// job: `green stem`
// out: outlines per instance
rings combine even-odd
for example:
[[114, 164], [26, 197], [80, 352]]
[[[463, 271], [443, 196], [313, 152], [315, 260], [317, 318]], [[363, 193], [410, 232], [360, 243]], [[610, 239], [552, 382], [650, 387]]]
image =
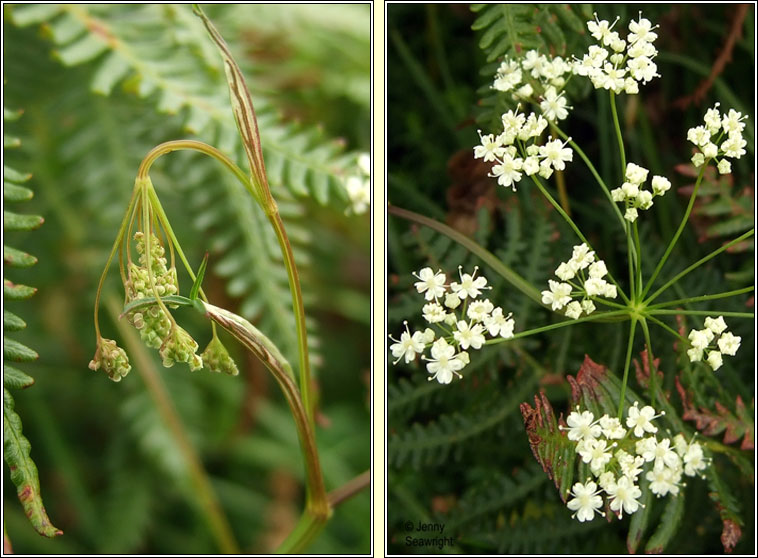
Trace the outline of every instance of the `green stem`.
[[633, 248], [633, 244], [632, 235], [630, 234], [631, 224], [630, 222], [627, 227], [627, 247], [628, 265], [629, 273], [630, 291], [630, 295], [635, 302], [638, 298], [637, 291], [635, 287], [635, 271], [633, 254], [636, 254]]
[[675, 330], [660, 320], [652, 316], [648, 315], [647, 314], [646, 319], [656, 324], [669, 332], [683, 342], [688, 343], [687, 339], [681, 335]]
[[637, 299], [640, 300], [641, 298], [642, 282], [642, 270], [641, 251], [641, 247], [639, 237], [637, 220], [633, 223], [634, 239], [635, 248], [636, 256], [636, 285], [638, 290]]
[[585, 322], [594, 321], [601, 321], [605, 319], [614, 318], [630, 314], [627, 310], [620, 310], [618, 311], [603, 312], [576, 319], [572, 319], [516, 333], [513, 337], [507, 339], [501, 338], [488, 340], [484, 343], [487, 345], [494, 345], [552, 330]]
[[646, 296], [677, 242], [687, 222], [692, 209], [707, 165], [707, 161], [703, 164], [698, 176], [685, 213], [679, 226], [668, 246], [663, 256], [657, 265], [652, 275], [642, 293], [642, 299]]
[[620, 421], [622, 420], [624, 407], [625, 395], [626, 388], [628, 381], [628, 375], [630, 364], [636, 326], [637, 320], [636, 316], [632, 316], [631, 321], [629, 337], [626, 355], [621, 389], [620, 393], [619, 406], [617, 417]]
[[593, 176], [601, 187], [618, 217], [621, 225], [626, 230], [626, 221], [623, 217], [617, 203], [613, 201], [609, 188], [603, 180], [591, 161], [579, 146], [571, 139], [561, 129], [556, 126], [554, 128], [559, 135], [577, 152], [587, 166]]
[[646, 303], [650, 303], [673, 284], [692, 271], [716, 256], [726, 250], [733, 245], [753, 235], [755, 229], [751, 229], [745, 233], [702, 258], [675, 276], [656, 291], [646, 300]]
[[650, 377], [649, 381], [650, 393], [650, 401], [656, 401], [657, 397], [657, 375], [655, 370], [653, 354], [651, 340], [648, 326], [644, 317], [640, 321], [640, 323], [644, 337], [647, 350]]
[[626, 160], [622, 134], [618, 117], [615, 99], [615, 93], [610, 90], [610, 105], [615, 129], [619, 147], [622, 176], [626, 171]]
[[549, 309], [549, 305], [543, 305], [540, 291], [510, 268], [506, 266], [493, 254], [468, 237], [446, 225], [435, 220], [395, 206], [389, 205], [387, 209], [388, 213], [428, 227], [450, 238], [465, 247], [525, 295], [539, 304]]
[[135, 360], [135, 366], [146, 386], [160, 415], [170, 431], [187, 466], [189, 475], [194, 487], [193, 494], [201, 511], [205, 516], [212, 534], [222, 552], [229, 554], [236, 554], [240, 552], [230, 526], [212, 489], [210, 481], [201, 461], [194, 448], [177, 412], [152, 360], [134, 330], [123, 321], [118, 319], [120, 312], [120, 304], [115, 296], [109, 296], [105, 303], [110, 315], [126, 344], [130, 354]]
[[[531, 177], [533, 181], [537, 186], [541, 192], [549, 202], [559, 213], [569, 225], [578, 237], [592, 250], [592, 245], [581, 232], [577, 226], [571, 218], [556, 201], [544, 186], [536, 175], [532, 175]], [[626, 295], [623, 290], [614, 278], [610, 272], [608, 272], [608, 279], [617, 287], [617, 291], [625, 302], [629, 303], [629, 299]], [[629, 292], [633, 296], [634, 292], [633, 289]]]
[[754, 318], [754, 313], [722, 311], [718, 310], [701, 311], [689, 310], [683, 310], [649, 309], [645, 311], [648, 316], [653, 315], [682, 315], [703, 316], [701, 315], [709, 316], [718, 315], [727, 317], [748, 318]]
[[664, 308], [670, 306], [674, 306], [688, 304], [735, 296], [754, 291], [755, 287], [751, 286], [740, 289], [709, 295], [705, 295], [669, 301], [648, 306], [648, 309], [653, 309]]

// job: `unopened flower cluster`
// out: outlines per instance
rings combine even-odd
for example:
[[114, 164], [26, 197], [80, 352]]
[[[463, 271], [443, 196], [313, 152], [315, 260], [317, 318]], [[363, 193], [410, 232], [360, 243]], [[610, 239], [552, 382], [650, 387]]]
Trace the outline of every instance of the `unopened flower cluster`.
[[[522, 179], [522, 174], [529, 176], [538, 174], [544, 178], [549, 178], [555, 170], [565, 170], [565, 163], [573, 160], [573, 149], [566, 147], [567, 142], [550, 137], [542, 146], [535, 143], [549, 123], [543, 116], [530, 113], [528, 117], [516, 107], [516, 111], [510, 110], [501, 116], [503, 130], [499, 135], [491, 134], [483, 135], [479, 129], [480, 143], [474, 149], [474, 157], [482, 159], [486, 162], [494, 162], [490, 176], [497, 178], [500, 185], [516, 190], [515, 184]], [[517, 149], [517, 142], [521, 150]]]
[[715, 319], [707, 316], [704, 323], [705, 328], [701, 330], [691, 330], [688, 337], [691, 347], [687, 352], [691, 362], [706, 361], [715, 372], [723, 365], [723, 355], [734, 356], [740, 347], [741, 337], [733, 334], [727, 330], [727, 325], [721, 315]]
[[651, 181], [652, 191], [644, 189], [643, 185], [647, 178], [649, 170], [629, 161], [625, 171], [625, 181], [622, 186], [611, 191], [611, 195], [614, 202], [621, 202], [625, 204], [624, 218], [633, 223], [638, 217], [638, 209], [646, 210], [653, 206], [653, 196], [663, 196], [671, 187], [670, 181], [662, 176], [655, 175]]
[[[595, 259], [595, 252], [590, 250], [588, 246], [584, 243], [573, 248], [572, 258], [567, 262], [562, 262], [555, 271], [555, 275], [560, 278], [562, 282], [548, 280], [549, 290], [542, 291], [542, 304], [550, 304], [553, 311], [564, 309], [566, 316], [577, 320], [582, 314], [588, 315], [595, 311], [595, 307], [592, 297], [601, 296], [607, 298], [617, 298], [617, 287], [603, 279], [608, 273], [604, 261]], [[573, 300], [573, 296], [581, 296], [581, 301]]]
[[[396, 363], [403, 359], [407, 363], [413, 362], [418, 354], [425, 361], [430, 380], [434, 379], [443, 384], [451, 383], [454, 375], [462, 378], [460, 371], [470, 362], [468, 349], [480, 350], [486, 342], [486, 335], [508, 339], [513, 337], [515, 323], [510, 314], [506, 315], [501, 307], [495, 307], [491, 301], [485, 298], [479, 298], [483, 291], [490, 288], [485, 277], [477, 274], [478, 268], [474, 267], [473, 274], [465, 273], [459, 268], [459, 282], [455, 281], [448, 284], [446, 276], [442, 271], [426, 267], [413, 274], [418, 280], [415, 284], [416, 289], [428, 302], [422, 307], [423, 318], [437, 330], [428, 327], [423, 331], [410, 332], [406, 321], [405, 330], [399, 340], [389, 336], [395, 342], [390, 348]], [[430, 357], [423, 354], [427, 347], [431, 347]]]
[[738, 159], [746, 153], [745, 149], [746, 143], [742, 135], [745, 125], [743, 121], [745, 116], [731, 108], [727, 114], [721, 114], [718, 109], [719, 103], [716, 103], [714, 107], [705, 112], [704, 125], [697, 126], [688, 130], [687, 139], [700, 149], [692, 158], [694, 166], [699, 167], [712, 158], [717, 160], [717, 168], [721, 174], [727, 174], [731, 172], [731, 163], [723, 157]]
[[613, 29], [619, 18], [611, 24], [606, 20], [598, 20], [597, 13], [594, 20], [587, 23], [590, 33], [600, 44], [592, 45], [581, 60], [575, 60], [573, 69], [576, 74], [588, 77], [596, 89], [604, 89], [619, 93], [635, 94], [639, 93], [639, 83], [646, 83], [658, 76], [657, 67], [653, 60], [658, 53], [652, 43], [657, 37], [651, 22], [643, 17], [640, 12], [639, 20], [629, 22], [629, 32], [625, 40]]
[[593, 520], [595, 512], [604, 517], [602, 492], [606, 495], [610, 508], [622, 518], [624, 512], [633, 515], [642, 505], [639, 500], [643, 495], [638, 483], [642, 474], [649, 483], [649, 490], [659, 498], [670, 494], [676, 497], [682, 484], [682, 476], [697, 476], [709, 465], [701, 446], [693, 440], [688, 443], [682, 434], [669, 438], [658, 439], [656, 435], [658, 428], [651, 422], [664, 413], [656, 414], [651, 406], [640, 407], [637, 402], [628, 410], [624, 428], [618, 418], [605, 415], [596, 420], [590, 410], [580, 411], [578, 406], [566, 419], [567, 427], [559, 426], [560, 430], [568, 430], [568, 439], [577, 442], [576, 451], [583, 463], [587, 464], [593, 477], [573, 485], [567, 507], [575, 512], [572, 516], [581, 522]]
[[108, 375], [111, 380], [118, 382], [127, 375], [131, 368], [128, 358], [124, 350], [116, 345], [116, 341], [100, 337], [97, 342], [97, 346], [94, 358], [90, 361], [89, 366], [90, 370], [97, 371], [102, 367], [103, 371]]

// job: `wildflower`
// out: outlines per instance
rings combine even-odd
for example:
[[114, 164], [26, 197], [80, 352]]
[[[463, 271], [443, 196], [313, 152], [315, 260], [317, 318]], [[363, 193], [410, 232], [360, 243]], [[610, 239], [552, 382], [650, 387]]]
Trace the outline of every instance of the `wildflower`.
[[479, 322], [484, 321], [493, 310], [494, 306], [487, 298], [482, 300], [474, 300], [469, 306], [467, 310], [467, 316], [472, 320]]
[[581, 316], [582, 308], [581, 304], [577, 301], [571, 301], [565, 308], [565, 315], [573, 319], [577, 319]]
[[590, 250], [586, 243], [580, 244], [582, 245], [574, 246], [571, 259], [568, 264], [576, 271], [586, 268], [595, 261], [595, 252]]
[[684, 474], [691, 476], [696, 476], [698, 472], [706, 468], [707, 464], [703, 454], [702, 448], [697, 442], [692, 442], [688, 447], [686, 452], [682, 459], [684, 463]]
[[[586, 299], [581, 301], [582, 308], [586, 315], [588, 315], [594, 312], [596, 308], [592, 300]], [[604, 297], [608, 295], [604, 293]], [[613, 298], [615, 298], [615, 294], [614, 294]], [[607, 289], [606, 292], [607, 294]], [[615, 289], [614, 292], [615, 293]]]
[[572, 288], [570, 284], [566, 283], [561, 283], [550, 280], [548, 280], [550, 291], [546, 290], [542, 291], [542, 304], [551, 304], [554, 311], [562, 308], [571, 301], [571, 292]]
[[577, 518], [580, 522], [589, 521], [593, 519], [595, 512], [604, 517], [604, 512], [599, 511], [603, 503], [602, 498], [599, 494], [600, 491], [595, 483], [588, 479], [585, 484], [579, 483], [575, 483], [570, 494], [574, 497], [567, 503], [567, 507], [576, 512], [571, 516]]
[[629, 429], [634, 428], [634, 435], [639, 438], [643, 436], [645, 432], [655, 433], [658, 429], [650, 422], [659, 415], [655, 415], [655, 410], [650, 406], [646, 406], [641, 409], [638, 406], [638, 402], [635, 401], [634, 405], [628, 409], [626, 424]]
[[422, 310], [423, 316], [426, 321], [430, 323], [438, 323], [444, 321], [447, 315], [444, 309], [439, 303], [435, 302], [431, 302], [423, 306]]
[[370, 204], [371, 191], [370, 188], [370, 180], [365, 177], [351, 176], [346, 179], [345, 186], [351, 205], [349, 211], [357, 215], [365, 213]]
[[461, 304], [461, 298], [457, 294], [453, 293], [447, 293], [445, 297], [444, 303], [446, 307], [454, 310], [456, 308]]
[[630, 514], [636, 512], [641, 504], [637, 500], [641, 495], [641, 491], [627, 476], [621, 476], [617, 481], [606, 489], [608, 496], [612, 498], [610, 505], [611, 510], [619, 512], [619, 517], [623, 517], [623, 510]]
[[484, 319], [484, 325], [490, 335], [494, 337], [499, 335], [502, 337], [507, 339], [513, 337], [513, 333], [515, 325], [515, 321], [511, 318], [512, 314], [505, 315], [504, 317], [502, 308], [498, 307], [491, 312], [491, 315]]
[[390, 336], [390, 339], [396, 342], [389, 348], [396, 359], [392, 364], [397, 364], [401, 358], [405, 358], [405, 363], [410, 363], [415, 359], [416, 354], [420, 354], [424, 351], [425, 345], [422, 339], [422, 333], [416, 330], [411, 336], [407, 322], [404, 322], [406, 331], [402, 333], [399, 341]]
[[697, 362], [702, 361], [704, 351], [701, 349], [693, 347], [693, 348], [687, 350], [687, 355], [691, 362]]
[[162, 358], [164, 367], [171, 367], [176, 362], [183, 362], [187, 363], [192, 371], [202, 368], [203, 365], [202, 358], [196, 353], [198, 346], [197, 342], [182, 328], [175, 324], [174, 325], [158, 351]]
[[724, 159], [723, 159], [717, 164], [717, 168], [720, 174], [730, 174], [731, 172], [731, 164], [728, 160]]
[[608, 415], [604, 415], [598, 420], [604, 436], [609, 439], [621, 439], [626, 435], [626, 431], [621, 424], [618, 418], [614, 417], [609, 417]]
[[490, 288], [486, 286], [487, 284], [487, 280], [484, 276], [476, 277], [476, 273], [479, 267], [475, 267], [473, 274], [462, 274], [460, 266], [459, 269], [459, 274], [461, 281], [460, 283], [454, 282], [450, 285], [453, 292], [462, 300], [468, 297], [475, 298], [479, 296], [481, 292], [481, 289]]
[[717, 343], [721, 353], [731, 356], [735, 355], [740, 346], [741, 340], [741, 336], [735, 336], [730, 332], [726, 332], [722, 334]]
[[674, 479], [674, 473], [672, 469], [667, 468], [656, 469], [649, 471], [646, 475], [647, 480], [650, 481], [649, 487], [652, 493], [659, 497], [659, 498], [670, 493], [674, 495], [678, 494], [679, 488]]
[[485, 342], [485, 338], [483, 334], [484, 329], [481, 324], [476, 324], [472, 326], [462, 320], [457, 322], [457, 331], [454, 332], [454, 338], [464, 350], [472, 347], [475, 349], [480, 349]]
[[710, 351], [706, 360], [711, 367], [714, 371], [718, 370], [723, 364], [722, 355], [719, 351]]
[[559, 170], [565, 169], [565, 162], [569, 162], [573, 160], [573, 149], [565, 147], [569, 141], [563, 142], [557, 139], [555, 140], [549, 141], [539, 148], [540, 157], [544, 157], [543, 163], [548, 162], [554, 169]]
[[708, 345], [710, 341], [706, 332], [711, 330], [692, 330], [688, 337], [693, 348], [701, 349], [705, 349]]
[[547, 88], [544, 94], [543, 100], [540, 104], [540, 107], [546, 119], [550, 121], [561, 120], [565, 119], [568, 114], [567, 108], [573, 108], [571, 107], [567, 107], [565, 98], [562, 91], [559, 95], [556, 91], [555, 87], [552, 86]]
[[462, 377], [458, 371], [466, 365], [461, 358], [457, 358], [455, 354], [455, 348], [449, 345], [444, 338], [440, 338], [432, 344], [431, 353], [431, 358], [427, 358], [428, 362], [427, 367], [428, 372], [433, 375], [429, 380], [435, 379], [442, 384], [449, 384], [452, 380], [453, 374]]
[[493, 87], [495, 90], [506, 92], [512, 89], [520, 83], [522, 79], [522, 71], [518, 62], [506, 59], [501, 64], [497, 72]]
[[638, 477], [642, 470], [641, 468], [645, 461], [643, 457], [639, 455], [633, 456], [622, 450], [618, 450], [615, 456], [618, 463], [624, 476], [633, 481]]
[[[596, 438], [602, 434], [602, 428], [598, 423], [598, 421], [594, 421], [594, 416], [592, 412], [588, 410], [580, 412], [578, 406], [576, 411], [572, 411], [568, 416], [566, 420], [568, 427], [568, 439], [574, 441], [592, 439]], [[561, 431], [567, 428], [560, 426]]]
[[505, 149], [499, 136], [494, 136], [493, 134], [483, 135], [481, 134], [481, 130], [477, 130], [482, 144], [474, 147], [474, 158], [482, 158], [486, 162], [490, 162], [495, 161], [505, 153]]
[[564, 281], [567, 281], [574, 278], [575, 274], [575, 270], [568, 264], [562, 262], [559, 266], [555, 271], [555, 275]]
[[627, 165], [625, 172], [625, 177], [631, 182], [638, 185], [642, 184], [646, 181], [649, 170], [642, 167], [634, 163], [630, 162]]
[[671, 188], [671, 183], [667, 178], [660, 176], [654, 176], [652, 180], [652, 186], [654, 195], [661, 196]]
[[612, 457], [610, 450], [615, 444], [608, 447], [606, 440], [600, 439], [586, 439], [581, 450], [578, 451], [584, 463], [590, 464], [591, 471], [595, 474], [599, 474]]
[[419, 293], [425, 293], [426, 300], [430, 300], [436, 299], [444, 294], [446, 277], [439, 269], [436, 273], [429, 267], [425, 267], [419, 271], [418, 275], [415, 273], [412, 274], [420, 280], [414, 284]]
[[606, 265], [603, 260], [599, 260], [589, 265], [589, 276], [592, 278], [597, 278], [599, 279], [603, 277], [608, 273]]
[[500, 162], [492, 167], [492, 174], [489, 176], [498, 178], [498, 184], [507, 187], [511, 186], [514, 192], [516, 190], [515, 183], [521, 180], [521, 173], [519, 172], [522, 168], [523, 164], [523, 159], [511, 156], [506, 153]]
[[659, 469], [665, 466], [674, 469], [680, 465], [679, 457], [676, 453], [670, 446], [672, 440], [665, 438], [657, 442], [653, 452], [654, 458], [654, 469]]
[[215, 372], [222, 372], [234, 376], [239, 374], [236, 364], [229, 354], [226, 348], [218, 338], [214, 335], [204, 351], [200, 356], [205, 367]]

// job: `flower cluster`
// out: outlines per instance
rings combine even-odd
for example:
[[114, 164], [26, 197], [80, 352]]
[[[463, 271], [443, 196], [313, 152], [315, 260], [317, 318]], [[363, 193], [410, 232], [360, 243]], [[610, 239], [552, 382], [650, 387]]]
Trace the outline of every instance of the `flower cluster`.
[[[536, 145], [536, 141], [549, 124], [542, 115], [536, 116], [533, 112], [528, 117], [519, 111], [518, 106], [515, 111], [511, 110], [502, 115], [503, 132], [497, 135], [493, 134], [483, 135], [479, 129], [480, 143], [474, 149], [474, 157], [482, 159], [486, 162], [494, 162], [490, 176], [497, 178], [500, 185], [516, 189], [515, 184], [521, 180], [522, 173], [528, 176], [538, 174], [544, 178], [549, 178], [555, 170], [565, 170], [565, 163], [573, 160], [573, 149], [566, 147], [567, 143], [551, 137], [542, 145]], [[514, 144], [518, 140], [524, 142], [533, 141], [528, 145], [520, 145], [521, 153]]]
[[723, 157], [738, 159], [747, 152], [745, 150], [746, 142], [742, 136], [742, 132], [745, 127], [744, 116], [731, 108], [727, 114], [721, 114], [718, 109], [719, 102], [712, 108], [705, 112], [704, 125], [697, 126], [688, 130], [687, 139], [700, 149], [692, 158], [692, 162], [696, 167], [700, 167], [708, 160], [717, 158], [717, 168], [721, 174], [727, 174], [731, 172], [731, 163]]
[[687, 443], [682, 434], [669, 438], [658, 439], [655, 434], [659, 429], [651, 422], [664, 413], [657, 414], [651, 406], [640, 408], [636, 401], [634, 405], [628, 409], [625, 428], [617, 418], [604, 415], [597, 420], [591, 411], [580, 411], [578, 406], [566, 419], [567, 427], [559, 426], [560, 430], [568, 430], [568, 440], [577, 442], [576, 452], [589, 469], [595, 480], [588, 478], [585, 483], [574, 483], [567, 507], [576, 513], [572, 515], [581, 522], [592, 520], [595, 513], [605, 515], [600, 509], [603, 505], [601, 492], [605, 492], [611, 509], [622, 517], [624, 512], [633, 515], [642, 505], [638, 499], [643, 495], [638, 483], [640, 475], [644, 473], [651, 492], [660, 498], [668, 494], [677, 495], [682, 484], [682, 475], [695, 476], [707, 467], [708, 463], [699, 444], [693, 440]]
[[727, 330], [727, 325], [721, 315], [715, 319], [707, 316], [704, 323], [705, 328], [701, 330], [691, 330], [688, 337], [691, 347], [687, 352], [691, 362], [697, 362], [705, 360], [715, 372], [723, 363], [722, 355], [734, 356], [740, 347], [741, 337], [733, 334]]
[[199, 369], [203, 367], [203, 360], [196, 352], [198, 348], [198, 343], [182, 328], [175, 323], [159, 348], [159, 353], [165, 367], [172, 367], [175, 362], [183, 362], [187, 363], [192, 371]]
[[358, 159], [358, 166], [361, 172], [361, 176], [351, 176], [346, 179], [345, 186], [351, 205], [347, 210], [355, 215], [365, 213], [370, 204], [370, 156], [367, 154], [361, 154]]
[[587, 23], [589, 31], [599, 44], [590, 46], [587, 54], [580, 60], [574, 60], [573, 72], [579, 75], [588, 77], [595, 88], [610, 90], [617, 94], [623, 92], [636, 95], [639, 91], [639, 82], [646, 83], [658, 76], [657, 67], [653, 60], [658, 53], [652, 43], [658, 36], [653, 30], [658, 26], [652, 26], [650, 21], [642, 17], [641, 12], [638, 21], [632, 20], [629, 24], [629, 32], [625, 40], [620, 37], [617, 31], [612, 30], [619, 18], [617, 17], [612, 24], [605, 20], [598, 20], [597, 13], [594, 20]]
[[89, 364], [89, 368], [94, 371], [102, 368], [112, 381], [118, 382], [127, 375], [131, 368], [128, 358], [124, 350], [118, 346], [114, 340], [99, 337], [95, 354], [93, 359]]
[[[146, 345], [153, 348], [159, 348], [169, 333], [171, 326], [171, 321], [162, 309], [154, 304], [143, 312], [137, 311], [130, 312], [128, 317], [132, 324], [139, 330], [141, 338]], [[128, 278], [125, 284], [127, 303], [140, 299], [154, 296], [147, 267], [147, 258], [144, 235], [141, 231], [134, 234], [139, 259], [139, 266], [132, 261], [128, 267]], [[175, 266], [167, 270], [167, 262], [164, 249], [156, 235], [151, 234], [150, 246], [152, 279], [155, 285], [155, 291], [160, 297], [179, 293], [178, 284]]]
[[[460, 282], [454, 281], [448, 285], [445, 273], [426, 267], [413, 275], [419, 280], [414, 284], [419, 294], [423, 294], [427, 301], [422, 310], [423, 318], [438, 330], [428, 327], [423, 331], [410, 332], [407, 322], [399, 340], [389, 336], [394, 343], [390, 348], [396, 363], [402, 359], [407, 363], [413, 362], [418, 354], [427, 362], [427, 371], [432, 375], [429, 380], [435, 379], [440, 383], [449, 384], [455, 375], [461, 377], [460, 371], [469, 363], [468, 349], [480, 350], [486, 342], [486, 335], [508, 339], [514, 336], [515, 320], [486, 298], [479, 298], [483, 290], [489, 289], [486, 278], [477, 274], [477, 266], [471, 274], [465, 273], [459, 268]], [[432, 346], [429, 357], [422, 354], [428, 346]], [[436, 338], [438, 332], [441, 336]]]
[[671, 187], [670, 181], [664, 177], [655, 175], [652, 180], [652, 192], [642, 187], [647, 178], [649, 170], [630, 162], [627, 165], [625, 173], [626, 182], [622, 186], [611, 191], [611, 195], [614, 202], [623, 202], [625, 206], [624, 218], [633, 223], [638, 217], [638, 209], [646, 210], [653, 206], [653, 196], [663, 196]]
[[[608, 273], [604, 261], [595, 259], [595, 252], [590, 250], [588, 246], [584, 243], [573, 248], [572, 258], [567, 262], [562, 262], [555, 271], [555, 275], [560, 278], [563, 282], [548, 280], [549, 290], [542, 291], [542, 304], [550, 304], [553, 310], [565, 309], [565, 315], [574, 319], [578, 319], [582, 313], [588, 315], [595, 311], [595, 307], [592, 297], [601, 296], [608, 298], [617, 298], [617, 287], [603, 279]], [[572, 296], [582, 296], [582, 301], [572, 300]]]
[[500, 65], [495, 76], [492, 88], [498, 91], [504, 92], [513, 91], [512, 96], [515, 101], [539, 102], [540, 108], [547, 119], [551, 121], [566, 119], [569, 108], [561, 90], [567, 81], [566, 75], [571, 75], [572, 65], [559, 56], [553, 58], [549, 58], [535, 50], [529, 50], [521, 58], [514, 60], [508, 57]]
[[204, 366], [215, 372], [222, 372], [234, 376], [239, 374], [238, 368], [225, 347], [218, 338], [214, 335], [206, 348], [200, 356]]

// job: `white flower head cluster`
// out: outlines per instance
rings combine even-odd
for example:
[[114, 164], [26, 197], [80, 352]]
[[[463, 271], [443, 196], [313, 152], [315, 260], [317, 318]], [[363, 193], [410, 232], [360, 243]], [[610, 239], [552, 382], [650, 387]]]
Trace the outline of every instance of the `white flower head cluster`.
[[[565, 309], [565, 315], [577, 320], [582, 314], [588, 315], [595, 311], [595, 307], [592, 297], [601, 296], [608, 298], [617, 298], [617, 287], [603, 279], [608, 273], [604, 261], [595, 259], [595, 252], [590, 250], [588, 246], [584, 243], [573, 248], [572, 258], [567, 262], [562, 262], [555, 271], [555, 275], [560, 278], [562, 282], [548, 280], [549, 290], [542, 291], [542, 304], [550, 304], [553, 310]], [[581, 295], [581, 302], [572, 298], [574, 294]]]
[[501, 63], [496, 73], [492, 88], [498, 91], [505, 92], [512, 91], [513, 100], [535, 102], [541, 99], [540, 107], [545, 117], [551, 121], [565, 119], [571, 106], [567, 106], [567, 102], [561, 91], [567, 80], [566, 75], [572, 74], [572, 65], [560, 56], [549, 58], [544, 54], [540, 54], [537, 50], [528, 50], [522, 58], [514, 59], [508, 57]]
[[650, 21], [644, 18], [640, 12], [638, 20], [629, 22], [629, 33], [624, 41], [613, 28], [618, 21], [618, 16], [611, 25], [607, 20], [598, 20], [597, 13], [594, 20], [587, 22], [588, 30], [599, 43], [591, 46], [581, 60], [575, 59], [573, 69], [575, 74], [588, 77], [595, 88], [610, 90], [617, 94], [623, 92], [636, 95], [639, 91], [639, 82], [646, 83], [659, 76], [656, 64], [652, 61], [658, 53], [652, 43], [658, 36], [653, 30], [659, 26], [653, 26]]
[[[486, 278], [477, 274], [477, 266], [471, 274], [464, 273], [459, 266], [459, 282], [453, 281], [448, 286], [446, 275], [441, 271], [435, 272], [428, 266], [413, 275], [420, 280], [415, 283], [416, 290], [428, 301], [422, 309], [423, 318], [438, 330], [428, 327], [423, 331], [410, 332], [405, 321], [406, 331], [401, 334], [400, 340], [389, 337], [395, 342], [390, 348], [396, 363], [403, 358], [407, 364], [414, 361], [417, 355], [421, 355], [431, 376], [429, 380], [435, 379], [442, 384], [450, 384], [454, 375], [461, 377], [460, 370], [469, 363], [468, 349], [480, 350], [486, 342], [486, 337], [510, 339], [514, 336], [515, 321], [510, 313], [506, 315], [501, 307], [495, 307], [491, 301], [485, 298], [479, 298], [483, 291], [489, 289]], [[423, 354], [429, 345], [431, 349], [429, 358]]]
[[625, 171], [625, 181], [622, 186], [611, 191], [611, 195], [614, 202], [621, 202], [625, 204], [624, 218], [633, 223], [638, 217], [638, 209], [646, 210], [653, 206], [653, 196], [663, 196], [671, 187], [670, 181], [665, 177], [655, 175], [652, 180], [652, 191], [644, 189], [643, 185], [647, 178], [649, 170], [629, 161]]
[[687, 139], [698, 147], [699, 151], [692, 156], [692, 163], [697, 167], [702, 166], [707, 160], [716, 159], [718, 169], [720, 174], [727, 174], [731, 172], [731, 164], [726, 158], [738, 159], [747, 152], [745, 150], [746, 142], [741, 134], [745, 128], [744, 117], [740, 112], [730, 109], [728, 113], [723, 114], [718, 111], [719, 103], [716, 103], [713, 108], [709, 109], [704, 116], [704, 125], [697, 126], [688, 130]]
[[[500, 185], [516, 190], [515, 184], [521, 180], [523, 174], [530, 176], [538, 174], [544, 178], [549, 178], [555, 170], [565, 170], [565, 163], [573, 160], [573, 149], [566, 147], [567, 143], [551, 137], [542, 145], [537, 145], [534, 140], [539, 137], [549, 124], [542, 115], [536, 116], [533, 112], [528, 117], [519, 111], [519, 106], [515, 111], [511, 110], [502, 115], [503, 132], [497, 135], [493, 134], [482, 135], [481, 130], [477, 130], [481, 141], [474, 149], [474, 157], [482, 159], [486, 162], [494, 162], [490, 176], [497, 178]], [[516, 140], [532, 143], [524, 147], [520, 154], [515, 144]]]
[[691, 362], [706, 361], [715, 372], [723, 363], [722, 355], [734, 356], [740, 347], [741, 337], [733, 334], [727, 330], [727, 325], [721, 315], [715, 319], [707, 316], [704, 323], [705, 328], [701, 330], [691, 330], [688, 337], [691, 347], [687, 352]]
[[566, 419], [567, 427], [559, 426], [561, 430], [568, 430], [568, 439], [576, 442], [576, 451], [583, 463], [587, 464], [594, 479], [588, 478], [585, 483], [575, 483], [570, 494], [573, 498], [567, 502], [567, 507], [574, 512], [573, 517], [581, 522], [593, 520], [595, 512], [602, 516], [603, 499], [601, 493], [605, 493], [611, 509], [622, 517], [624, 512], [632, 515], [643, 505], [639, 502], [642, 492], [638, 484], [639, 476], [644, 473], [652, 493], [660, 498], [668, 494], [677, 495], [682, 484], [682, 475], [696, 476], [708, 466], [708, 460], [704, 457], [702, 447], [694, 440], [687, 443], [682, 434], [669, 438], [658, 439], [656, 435], [658, 428], [651, 422], [660, 415], [650, 406], [639, 407], [637, 402], [627, 410], [626, 429], [617, 418], [604, 415], [596, 420], [591, 410], [580, 411], [578, 406]]
[[360, 171], [360, 176], [350, 176], [346, 179], [345, 186], [351, 204], [347, 211], [357, 215], [366, 212], [370, 204], [370, 155], [366, 153], [359, 155], [358, 162], [358, 167]]

